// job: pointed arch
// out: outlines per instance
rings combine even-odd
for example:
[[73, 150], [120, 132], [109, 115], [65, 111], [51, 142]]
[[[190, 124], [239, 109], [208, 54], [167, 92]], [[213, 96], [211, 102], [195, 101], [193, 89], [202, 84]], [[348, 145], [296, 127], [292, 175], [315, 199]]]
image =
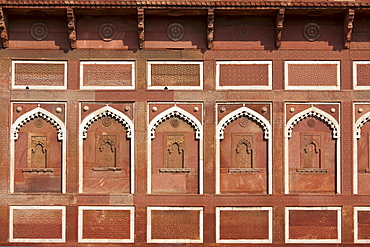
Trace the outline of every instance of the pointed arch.
[[370, 111], [368, 112], [363, 115], [356, 121], [355, 126], [355, 138], [359, 139], [361, 136], [361, 129], [364, 124], [368, 121], [370, 120]]
[[12, 124], [11, 129], [11, 137], [14, 141], [18, 139], [18, 133], [23, 126], [32, 120], [38, 117], [42, 118], [43, 119], [48, 122], [56, 128], [58, 135], [58, 140], [64, 140], [65, 138], [65, 129], [66, 131], [65, 124], [58, 117], [46, 110], [38, 106], [38, 107], [32, 110], [27, 112], [21, 116]]
[[321, 120], [328, 124], [329, 126], [332, 130], [333, 134], [333, 138], [338, 139], [340, 136], [340, 130], [339, 125], [335, 118], [330, 115], [324, 111], [319, 109], [319, 108], [312, 106], [311, 107], [298, 113], [295, 115], [287, 122], [286, 127], [286, 137], [290, 138], [292, 135], [292, 131], [293, 129], [299, 122], [308, 117], [314, 117], [319, 120]]
[[119, 111], [107, 105], [95, 111], [84, 118], [80, 125], [80, 133], [82, 133], [82, 138], [85, 139], [87, 138], [87, 132], [90, 126], [99, 119], [103, 117], [110, 117], [116, 120], [120, 123], [126, 128], [126, 132], [127, 138], [131, 138], [132, 136], [133, 131], [134, 127], [133, 123], [126, 115]]
[[247, 117], [257, 122], [263, 129], [264, 133], [264, 137], [265, 139], [269, 139], [271, 135], [271, 125], [267, 119], [260, 114], [247, 107], [243, 106], [235, 110], [224, 117], [219, 123], [216, 128], [217, 138], [219, 139], [223, 139], [224, 137], [224, 130], [227, 126], [229, 124], [233, 121], [241, 117]]
[[203, 129], [202, 125], [198, 119], [191, 114], [184, 110], [176, 106], [175, 106], [166, 110], [159, 114], [155, 117], [153, 119], [149, 124], [148, 128], [150, 132], [150, 135], [151, 139], [155, 138], [155, 131], [158, 126], [163, 122], [171, 117], [175, 116], [179, 117], [188, 123], [192, 126], [196, 133], [196, 139], [202, 139]]

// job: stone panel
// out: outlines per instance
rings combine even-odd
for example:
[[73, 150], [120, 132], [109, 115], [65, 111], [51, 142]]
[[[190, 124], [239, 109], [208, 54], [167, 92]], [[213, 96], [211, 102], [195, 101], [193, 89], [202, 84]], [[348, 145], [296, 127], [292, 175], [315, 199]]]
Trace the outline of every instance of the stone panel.
[[340, 77], [339, 62], [309, 61], [285, 61], [285, 83], [286, 89], [312, 89], [313, 86], [316, 90], [324, 89], [339, 89], [340, 83]]
[[12, 242], [64, 242], [65, 234], [65, 224], [64, 220], [65, 214], [65, 208], [61, 207], [49, 206], [51, 207], [43, 206], [10, 206], [11, 219], [11, 223], [10, 230], [11, 228], [10, 237]]
[[340, 242], [341, 237], [339, 227], [340, 229], [341, 225], [337, 223], [340, 222], [340, 217], [338, 220], [338, 209], [340, 213], [340, 208], [327, 208], [322, 209], [315, 207], [317, 208], [306, 208], [302, 209], [298, 208], [286, 208], [289, 209], [285, 212], [290, 215], [288, 215], [289, 222], [287, 222], [288, 226], [287, 230], [289, 238], [286, 240], [289, 242], [300, 242], [304, 243], [317, 242]]
[[[270, 223], [272, 219], [270, 219], [271, 208], [257, 208], [235, 207], [229, 208], [215, 208], [219, 213], [219, 219], [217, 219], [219, 222], [218, 236], [217, 242], [222, 243], [254, 243], [266, 243], [271, 242], [271, 231], [272, 231]], [[234, 229], [238, 229], [237, 231]]]
[[20, 88], [24, 89], [28, 86], [30, 89], [43, 87], [58, 88], [66, 88], [66, 62], [59, 62], [37, 61], [13, 61], [13, 88]]
[[150, 215], [148, 219], [149, 220], [148, 224], [150, 224], [150, 238], [148, 242], [175, 242], [182, 243], [189, 242], [202, 242], [202, 235], [203, 237], [202, 228], [202, 220], [203, 214], [201, 208], [197, 208], [183, 207], [185, 208], [177, 207], [166, 207], [162, 208], [158, 207], [149, 207], [148, 212]]

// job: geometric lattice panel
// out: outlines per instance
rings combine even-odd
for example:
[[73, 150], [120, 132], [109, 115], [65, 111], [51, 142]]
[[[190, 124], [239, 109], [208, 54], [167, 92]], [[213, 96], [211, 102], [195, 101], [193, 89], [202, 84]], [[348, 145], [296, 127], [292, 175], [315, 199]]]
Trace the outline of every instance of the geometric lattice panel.
[[79, 242], [86, 243], [134, 243], [134, 207], [106, 206], [79, 206], [78, 233]]
[[67, 62], [63, 61], [12, 61], [12, 88], [21, 89], [67, 89]]
[[10, 206], [10, 233], [9, 242], [27, 242], [50, 243], [64, 243], [65, 239], [66, 211], [65, 206]]
[[272, 243], [272, 207], [216, 207], [216, 239], [217, 243]]
[[203, 243], [203, 207], [147, 207], [147, 243]]
[[341, 207], [287, 207], [285, 211], [285, 225], [286, 243], [341, 243]]
[[216, 61], [216, 85], [217, 89], [236, 89], [234, 90], [243, 89], [272, 89], [272, 61]]

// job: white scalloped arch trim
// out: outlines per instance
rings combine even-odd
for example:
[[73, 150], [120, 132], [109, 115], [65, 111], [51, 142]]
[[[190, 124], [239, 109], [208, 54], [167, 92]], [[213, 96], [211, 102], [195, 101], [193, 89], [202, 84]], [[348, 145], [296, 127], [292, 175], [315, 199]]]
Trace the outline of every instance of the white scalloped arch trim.
[[361, 136], [361, 129], [364, 124], [368, 121], [370, 120], [370, 111], [368, 112], [363, 115], [356, 121], [355, 126], [355, 138], [359, 139]]
[[97, 110], [85, 117], [81, 124], [80, 125], [80, 130], [82, 134], [82, 138], [85, 139], [87, 138], [87, 132], [90, 126], [99, 119], [103, 117], [110, 117], [116, 120], [120, 123], [126, 128], [126, 132], [127, 138], [131, 138], [133, 133], [134, 126], [132, 122], [126, 115], [119, 111], [107, 105]]
[[264, 137], [265, 139], [269, 139], [271, 135], [271, 125], [267, 119], [258, 113], [248, 108], [243, 106], [235, 110], [224, 117], [219, 123], [216, 128], [217, 138], [219, 139], [223, 139], [224, 137], [224, 130], [227, 126], [229, 124], [233, 121], [241, 117], [247, 117], [257, 122], [263, 129], [264, 133]]
[[173, 107], [168, 109], [159, 114], [155, 117], [153, 119], [150, 123], [148, 128], [150, 131], [150, 135], [151, 139], [155, 138], [155, 133], [156, 129], [159, 125], [160, 124], [171, 117], [175, 116], [179, 117], [190, 124], [192, 126], [196, 133], [195, 137], [197, 138], [195, 139], [200, 139], [202, 138], [203, 130], [202, 125], [198, 119], [193, 116], [193, 115], [182, 109], [176, 106]]
[[43, 119], [48, 122], [56, 128], [58, 135], [58, 140], [64, 140], [65, 136], [65, 126], [63, 122], [57, 117], [53, 114], [46, 110], [40, 107], [39, 107], [27, 112], [18, 118], [17, 119], [12, 125], [11, 130], [11, 137], [14, 141], [18, 139], [18, 133], [23, 126], [32, 120], [39, 117]]
[[340, 136], [340, 130], [339, 125], [335, 118], [330, 115], [324, 111], [319, 109], [319, 108], [313, 106], [309, 108], [298, 113], [291, 118], [286, 125], [286, 135], [289, 139], [291, 137], [294, 126], [304, 119], [308, 117], [314, 117], [327, 123], [331, 128], [333, 132], [333, 138], [339, 138]]

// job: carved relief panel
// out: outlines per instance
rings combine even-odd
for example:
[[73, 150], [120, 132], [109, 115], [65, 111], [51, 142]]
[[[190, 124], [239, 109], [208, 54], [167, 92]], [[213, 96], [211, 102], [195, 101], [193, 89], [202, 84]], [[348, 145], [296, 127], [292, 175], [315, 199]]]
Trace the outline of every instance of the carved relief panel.
[[300, 104], [286, 104], [287, 121], [286, 130], [286, 147], [288, 150], [286, 159], [286, 179], [290, 180], [286, 182], [286, 193], [339, 193], [339, 147], [339, 129], [338, 118], [339, 104], [318, 105]]
[[12, 138], [14, 141], [11, 147], [11, 157], [13, 169], [11, 169], [11, 192], [20, 192], [33, 193], [46, 192], [59, 193], [64, 192], [64, 159], [63, 151], [64, 145], [63, 141], [65, 128], [62, 120], [65, 116], [65, 104], [43, 104], [39, 105], [32, 103], [13, 103], [13, 115], [15, 120], [12, 126]]
[[150, 177], [148, 183], [148, 193], [201, 193], [201, 188], [199, 179], [199, 175], [201, 171], [201, 159], [202, 155], [200, 147], [202, 127], [201, 123], [202, 119], [202, 104], [176, 104], [176, 106], [170, 103], [166, 104], [153, 103], [149, 105], [149, 116], [150, 120], [149, 129], [149, 138], [151, 139], [149, 144], [150, 156], [149, 161]]
[[354, 146], [354, 194], [370, 194], [370, 124], [368, 121], [370, 118], [370, 104], [358, 103], [354, 104], [355, 118]]
[[82, 162], [80, 165], [80, 179], [81, 183], [80, 192], [97, 193], [130, 193], [133, 189], [131, 182], [131, 174], [133, 161], [132, 158], [132, 141], [133, 126], [132, 122], [133, 110], [133, 103], [112, 104], [108, 105], [96, 103], [82, 103], [81, 108], [82, 122], [80, 126], [80, 150], [82, 153]]
[[271, 141], [269, 144], [269, 140], [271, 133], [271, 126], [269, 122], [270, 116], [270, 104], [217, 104], [217, 115], [218, 123], [216, 132], [217, 142], [216, 169], [216, 193], [271, 193], [271, 184], [269, 172], [271, 167], [271, 157], [268, 156], [271, 154]]

